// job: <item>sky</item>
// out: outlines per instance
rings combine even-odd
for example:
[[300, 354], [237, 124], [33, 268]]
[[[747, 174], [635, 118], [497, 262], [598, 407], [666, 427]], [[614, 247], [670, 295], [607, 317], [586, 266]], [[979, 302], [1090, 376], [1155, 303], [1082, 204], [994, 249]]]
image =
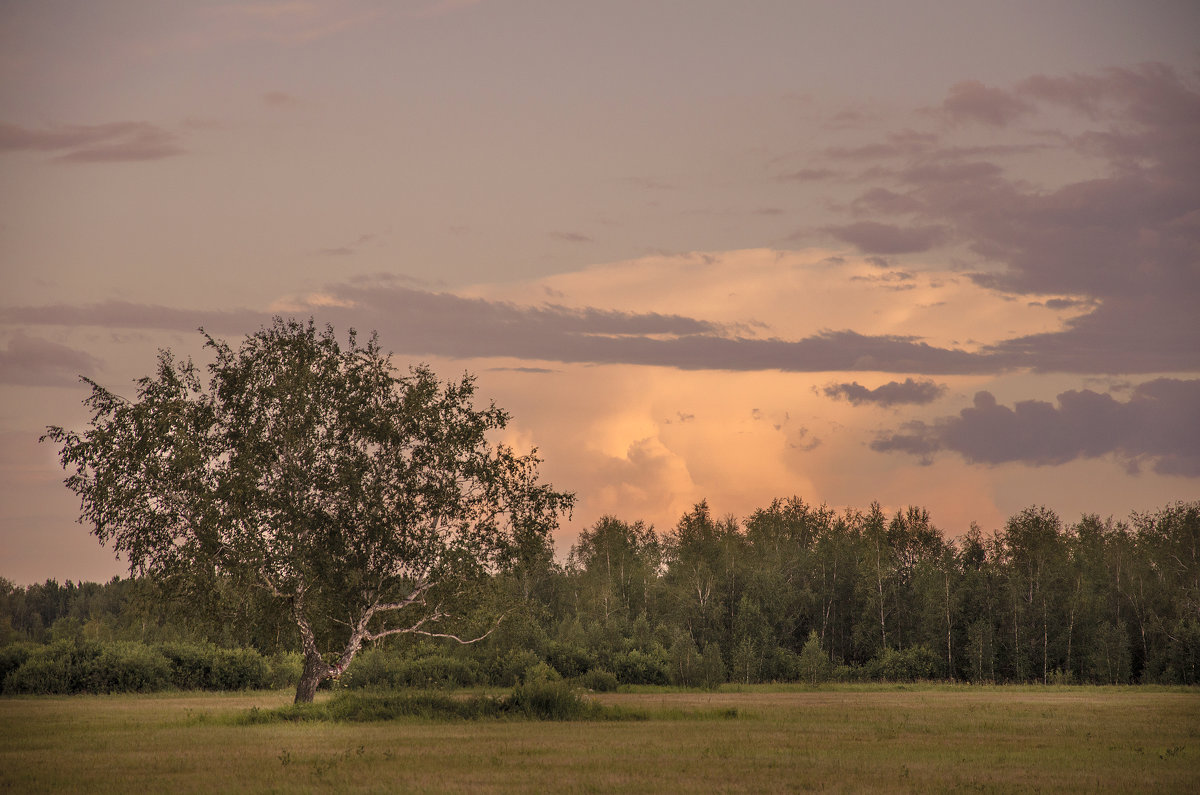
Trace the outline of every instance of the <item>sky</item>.
[[37, 442], [47, 425], [85, 427], [83, 374], [126, 396], [162, 347], [204, 361], [199, 327], [233, 343], [281, 314], [378, 334], [399, 368], [425, 361], [446, 378], [475, 373], [479, 395], [512, 413], [502, 442], [540, 453], [543, 477], [578, 499], [555, 539], [560, 554], [603, 514], [668, 530], [698, 501], [739, 519], [781, 497], [850, 508], [924, 506], [946, 537], [996, 529], [1027, 505], [1047, 505], [1070, 523], [1085, 513], [1117, 518], [1200, 496], [1200, 97], [1200, 7], [1190, 0], [954, 2], [634, 0], [372, 0], [161, 3], [157, 0], [5, 0], [0, 8], [0, 572], [12, 582], [106, 580], [126, 569], [82, 527], [52, 446]]

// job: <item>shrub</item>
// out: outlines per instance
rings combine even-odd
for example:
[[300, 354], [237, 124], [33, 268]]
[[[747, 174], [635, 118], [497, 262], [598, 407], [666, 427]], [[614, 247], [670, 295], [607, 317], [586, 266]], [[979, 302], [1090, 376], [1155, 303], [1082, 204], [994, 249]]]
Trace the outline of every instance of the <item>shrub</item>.
[[303, 657], [297, 652], [279, 652], [266, 659], [268, 667], [268, 686], [273, 689], [294, 688], [302, 675], [303, 665]]
[[82, 690], [82, 673], [77, 646], [72, 642], [61, 641], [54, 644], [35, 649], [23, 663], [7, 675], [4, 682], [4, 693], [45, 694], [66, 694]]
[[659, 646], [655, 645], [649, 653], [636, 649], [614, 655], [613, 660], [614, 673], [620, 682], [629, 684], [665, 685], [669, 682], [670, 664], [666, 652]]
[[544, 661], [537, 654], [526, 649], [513, 649], [506, 653], [498, 655], [491, 660], [488, 667], [488, 681], [492, 684], [503, 686], [514, 686], [523, 680], [527, 670]]
[[[8, 675], [24, 664], [39, 646], [31, 643], [22, 642], [7, 645], [0, 647], [0, 687]], [[1, 688], [0, 692], [4, 692]]]
[[596, 663], [592, 654], [586, 649], [578, 645], [556, 642], [551, 642], [547, 649], [547, 662], [564, 678], [578, 677], [594, 667]]
[[266, 687], [268, 683], [268, 667], [265, 660], [255, 649], [217, 649], [215, 653], [210, 689], [223, 690], [235, 690], [258, 689]]
[[941, 659], [925, 645], [916, 645], [903, 650], [886, 649], [866, 664], [866, 672], [869, 678], [890, 681], [912, 681], [935, 678]]
[[615, 675], [603, 669], [595, 668], [585, 673], [577, 679], [578, 684], [582, 687], [595, 692], [615, 692], [618, 688], [618, 681]]
[[158, 650], [136, 642], [115, 642], [101, 645], [99, 654], [90, 659], [81, 674], [83, 689], [95, 693], [149, 692], [167, 689], [171, 683], [171, 664]]
[[171, 668], [171, 684], [180, 690], [213, 689], [211, 684], [214, 661], [215, 646], [184, 643], [164, 643], [159, 647], [164, 657], [169, 661]]
[[565, 681], [533, 680], [516, 686], [505, 702], [506, 710], [527, 718], [543, 720], [564, 720], [581, 719], [600, 715], [598, 707], [586, 699]]
[[437, 654], [414, 658], [405, 658], [387, 650], [375, 648], [359, 653], [342, 679], [343, 684], [350, 688], [392, 688], [469, 687], [479, 683], [481, 676], [478, 664], [473, 661]]

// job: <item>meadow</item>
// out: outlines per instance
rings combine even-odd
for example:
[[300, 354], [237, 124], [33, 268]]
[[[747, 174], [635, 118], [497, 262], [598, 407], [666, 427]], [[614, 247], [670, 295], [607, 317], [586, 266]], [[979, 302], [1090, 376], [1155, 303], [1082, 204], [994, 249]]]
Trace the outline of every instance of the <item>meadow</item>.
[[287, 722], [246, 723], [248, 711], [281, 708], [292, 700], [290, 691], [0, 698], [0, 790], [18, 792], [234, 791], [294, 792], [749, 791], [1105, 791], [1200, 792], [1200, 690], [1145, 687], [1004, 687], [863, 685], [812, 689], [782, 686], [726, 688], [715, 692], [641, 688], [589, 697], [641, 719], [595, 721], [449, 720], [408, 719], [375, 723]]

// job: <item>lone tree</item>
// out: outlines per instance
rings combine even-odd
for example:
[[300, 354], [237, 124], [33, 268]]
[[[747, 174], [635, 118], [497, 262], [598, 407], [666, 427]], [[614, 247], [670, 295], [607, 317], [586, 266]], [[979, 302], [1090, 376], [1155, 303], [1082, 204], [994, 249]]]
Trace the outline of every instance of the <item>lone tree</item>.
[[[300, 634], [305, 666], [294, 700], [311, 701], [321, 681], [340, 674], [366, 642], [403, 632], [473, 642], [491, 632], [464, 634], [461, 595], [476, 579], [511, 565], [522, 550], [546, 545], [560, 514], [570, 511], [574, 497], [538, 482], [538, 458], [490, 441], [489, 432], [505, 427], [509, 415], [494, 406], [475, 408], [473, 378], [442, 384], [424, 365], [399, 375], [374, 338], [361, 346], [352, 330], [343, 349], [331, 329], [280, 318], [245, 339], [238, 349], [204, 334], [214, 358], [206, 386], [197, 367], [162, 350], [155, 376], [138, 379], [136, 400], [126, 400], [89, 379], [91, 421], [82, 434], [53, 425], [44, 437], [58, 444], [68, 487], [81, 497], [81, 521], [102, 541], [127, 556], [131, 572], [193, 587], [222, 580], [238, 588], [260, 588], [289, 613]], [[337, 658], [331, 665], [322, 654], [323, 646]]]

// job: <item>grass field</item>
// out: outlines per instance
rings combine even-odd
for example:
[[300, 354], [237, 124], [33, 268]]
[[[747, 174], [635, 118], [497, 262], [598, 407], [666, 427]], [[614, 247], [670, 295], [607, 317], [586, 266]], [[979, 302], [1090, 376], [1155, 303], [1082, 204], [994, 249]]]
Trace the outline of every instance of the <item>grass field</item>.
[[595, 697], [649, 714], [649, 720], [592, 722], [529, 722], [525, 721], [235, 724], [232, 715], [288, 704], [290, 692], [3, 698], [0, 704], [0, 791], [169, 791], [174, 793], [246, 790], [283, 792], [586, 791], [1007, 791], [1200, 792], [1200, 691], [1135, 688], [1062, 688], [911, 686], [823, 689], [747, 688], [737, 692], [624, 692]]

